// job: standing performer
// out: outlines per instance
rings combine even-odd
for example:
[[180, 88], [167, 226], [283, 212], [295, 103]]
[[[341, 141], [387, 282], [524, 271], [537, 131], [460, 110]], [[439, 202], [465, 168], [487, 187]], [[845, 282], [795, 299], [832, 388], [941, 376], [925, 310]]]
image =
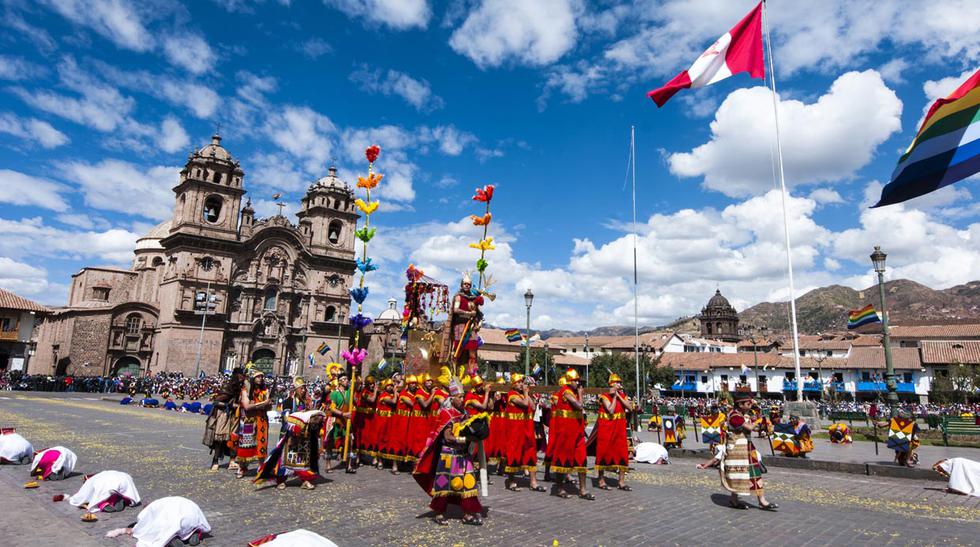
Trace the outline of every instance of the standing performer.
[[449, 363], [454, 373], [458, 373], [459, 366], [466, 364], [466, 374], [476, 374], [477, 366], [478, 333], [484, 315], [480, 310], [485, 298], [473, 290], [470, 276], [467, 272], [462, 278], [459, 291], [453, 297], [448, 320], [443, 334], [442, 357], [443, 361]]
[[374, 432], [378, 455], [375, 465], [379, 470], [383, 467], [383, 459], [391, 462], [393, 472], [397, 472], [397, 467], [403, 453], [402, 449], [398, 443], [404, 440], [394, 434], [396, 405], [398, 396], [394, 389], [394, 383], [391, 379], [387, 379], [382, 382], [382, 390], [378, 396], [376, 406]]
[[251, 462], [263, 462], [266, 458], [268, 450], [268, 433], [269, 423], [267, 412], [272, 406], [268, 389], [265, 384], [265, 376], [262, 371], [253, 369], [249, 387], [240, 391], [239, 415], [240, 417], [236, 442], [236, 458], [239, 468], [236, 476], [240, 479], [244, 477]]
[[[482, 376], [476, 375], [471, 378], [472, 389], [464, 395], [464, 408], [470, 416], [485, 412], [489, 412], [490, 408], [490, 394], [486, 389]], [[489, 438], [484, 441], [485, 447]]]
[[739, 500], [738, 496], [754, 495], [758, 498], [760, 509], [774, 511], [778, 508], [777, 504], [768, 502], [765, 497], [763, 485], [761, 459], [751, 440], [751, 423], [746, 417], [753, 403], [751, 391], [739, 388], [734, 395], [735, 407], [729, 415], [727, 424], [728, 436], [725, 446], [725, 452], [720, 461], [720, 469], [722, 486], [731, 493], [730, 506], [739, 509], [748, 509], [747, 505]]
[[548, 446], [551, 457], [551, 471], [560, 475], [556, 481], [557, 495], [562, 498], [571, 497], [563, 488], [565, 475], [573, 473], [578, 475], [579, 497], [583, 499], [594, 500], [594, 495], [586, 491], [587, 462], [584, 409], [579, 374], [573, 369], [569, 369], [565, 375], [567, 384], [560, 387], [552, 410]]
[[415, 463], [414, 457], [410, 459], [410, 432], [413, 409], [415, 400], [414, 393], [417, 380], [414, 375], [408, 375], [405, 379], [405, 385], [397, 393], [395, 414], [392, 419], [388, 434], [392, 439], [392, 446], [398, 448], [398, 453], [394, 454], [392, 473], [399, 474], [399, 464], [403, 462]]
[[[351, 414], [351, 404], [349, 390], [349, 378], [346, 372], [341, 371], [336, 379], [337, 386], [330, 395], [330, 411], [335, 419], [331, 430], [328, 435], [328, 449], [326, 453], [326, 465], [329, 473], [332, 463], [332, 454], [336, 452], [342, 455], [347, 424]], [[352, 473], [356, 472], [349, 457], [346, 466], [346, 473]]]
[[469, 416], [463, 410], [463, 387], [454, 377], [449, 384], [449, 399], [440, 411], [436, 427], [431, 431], [412, 476], [431, 497], [430, 507], [436, 514], [433, 520], [440, 525], [446, 525], [445, 514], [448, 504], [453, 503], [459, 505], [464, 513], [463, 524], [482, 525], [481, 514], [483, 509], [478, 498], [478, 480], [471, 453], [468, 449], [470, 441], [464, 434], [475, 421], [487, 419], [485, 414]]
[[429, 420], [427, 407], [422, 406], [428, 402], [428, 395], [420, 386], [418, 375], [409, 374], [406, 378], [406, 391], [411, 398], [412, 409], [408, 421], [406, 440], [406, 461], [412, 463], [416, 461], [425, 444], [429, 431]]
[[488, 409], [491, 413], [490, 428], [490, 434], [485, 444], [485, 451], [488, 462], [496, 462], [496, 475], [504, 475], [503, 457], [507, 441], [506, 398], [504, 379], [499, 377], [494, 388], [490, 394], [490, 399], [488, 403]]
[[361, 456], [367, 458], [371, 466], [378, 456], [377, 439], [375, 432], [375, 423], [376, 402], [378, 394], [378, 387], [373, 376], [368, 375], [361, 390], [355, 394], [355, 415], [352, 427], [352, 434], [356, 443], [358, 456], [356, 460], [359, 464]]
[[921, 443], [918, 436], [919, 427], [916, 421], [908, 411], [899, 410], [896, 416], [889, 421], [876, 421], [875, 426], [884, 428], [888, 426], [888, 434], [887, 447], [895, 451], [895, 461], [899, 466], [914, 467], [918, 462], [918, 456], [915, 452]]
[[523, 375], [514, 372], [511, 376], [511, 389], [506, 396], [505, 418], [502, 461], [504, 465], [504, 471], [510, 476], [505, 482], [507, 490], [521, 491], [516, 482], [516, 473], [527, 473], [530, 478], [530, 490], [544, 493], [546, 489], [538, 484], [536, 476], [537, 453], [533, 419], [534, 403], [525, 384]]
[[618, 489], [628, 491], [632, 489], [624, 482], [629, 466], [629, 444], [627, 436], [628, 424], [625, 413], [634, 411], [632, 403], [625, 397], [621, 378], [613, 372], [609, 378], [609, 391], [599, 396], [600, 408], [594, 431], [595, 453], [595, 468], [598, 473], [598, 487], [605, 490], [609, 488], [606, 483], [604, 475], [605, 471], [614, 471], [619, 473]]
[[299, 478], [303, 489], [310, 490], [315, 489], [315, 482], [319, 477], [319, 447], [320, 443], [319, 432], [323, 424], [324, 413], [319, 410], [301, 410], [292, 412], [284, 418], [285, 433], [258, 470], [254, 483], [259, 484], [265, 481], [275, 480], [279, 490], [285, 489], [287, 480], [292, 476]]
[[430, 375], [426, 374], [425, 389], [429, 391], [428, 418], [428, 431], [431, 431], [437, 424], [439, 414], [444, 402], [449, 398], [449, 392], [439, 383], [435, 383]]
[[230, 377], [225, 383], [221, 391], [214, 396], [212, 408], [207, 418], [204, 437], [202, 443], [210, 448], [212, 455], [211, 472], [219, 469], [220, 462], [225, 454], [232, 455], [228, 443], [237, 425], [236, 419], [240, 397], [245, 379], [244, 371], [240, 368], [235, 368]]

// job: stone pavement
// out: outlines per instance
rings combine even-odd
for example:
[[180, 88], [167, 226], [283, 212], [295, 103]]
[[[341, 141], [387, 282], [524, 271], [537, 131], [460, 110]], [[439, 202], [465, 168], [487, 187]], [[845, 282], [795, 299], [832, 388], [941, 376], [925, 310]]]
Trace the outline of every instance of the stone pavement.
[[[634, 492], [594, 490], [599, 500], [561, 499], [544, 493], [506, 492], [499, 478], [485, 501], [490, 513], [483, 528], [462, 526], [455, 520], [446, 527], [436, 527], [428, 520], [427, 497], [409, 477], [365, 468], [356, 475], [331, 472], [312, 493], [293, 487], [281, 492], [273, 489], [258, 490], [248, 481], [237, 481], [228, 471], [208, 472], [209, 455], [200, 443], [204, 417], [150, 409], [131, 408], [80, 398], [44, 398], [3, 393], [0, 402], [0, 425], [15, 427], [39, 449], [56, 444], [68, 446], [78, 453], [80, 474], [113, 468], [133, 475], [145, 503], [169, 495], [186, 496], [201, 505], [215, 530], [205, 545], [241, 545], [264, 534], [306, 527], [342, 545], [496, 545], [549, 546], [556, 538], [561, 545], [796, 544], [980, 544], [980, 499], [944, 493], [943, 483], [770, 468], [766, 493], [781, 505], [780, 513], [729, 509], [715, 471], [696, 471], [694, 459], [682, 459], [669, 466], [641, 466], [629, 476]], [[51, 494], [76, 491], [82, 477], [44, 484], [37, 490], [23, 490], [28, 471], [23, 465], [0, 467], [0, 506], [3, 516], [3, 545], [132, 545], [131, 538], [104, 539], [104, 532], [133, 522], [139, 508], [102, 516], [93, 524], [79, 522], [81, 511], [63, 502], [51, 503]]]

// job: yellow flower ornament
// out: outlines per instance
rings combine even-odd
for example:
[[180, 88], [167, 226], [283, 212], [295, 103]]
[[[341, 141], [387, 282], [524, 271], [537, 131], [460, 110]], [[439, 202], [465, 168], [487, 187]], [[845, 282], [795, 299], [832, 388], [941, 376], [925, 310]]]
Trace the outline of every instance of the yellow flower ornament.
[[469, 244], [469, 247], [483, 251], [491, 250], [495, 250], [495, 246], [493, 244], [493, 237], [489, 237], [477, 243], [473, 243]]
[[360, 210], [366, 214], [369, 215], [376, 211], [379, 206], [379, 202], [375, 201], [376, 202], [365, 203], [362, 199], [358, 198], [355, 201], [355, 203]]

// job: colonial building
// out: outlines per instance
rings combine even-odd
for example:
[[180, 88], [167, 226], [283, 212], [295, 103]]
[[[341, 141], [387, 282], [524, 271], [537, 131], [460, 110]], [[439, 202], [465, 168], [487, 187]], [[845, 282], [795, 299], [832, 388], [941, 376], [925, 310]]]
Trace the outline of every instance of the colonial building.
[[29, 362], [34, 351], [33, 335], [36, 323], [50, 311], [45, 306], [29, 300], [4, 289], [0, 288], [0, 372], [9, 370], [16, 371], [23, 371], [28, 370]]
[[39, 329], [36, 362], [31, 371], [86, 375], [172, 371], [214, 373], [250, 362], [275, 375], [306, 368], [301, 363], [324, 341], [334, 348], [347, 345], [349, 294], [355, 268], [354, 233], [356, 218], [353, 190], [336, 176], [335, 168], [311, 185], [302, 199], [296, 226], [281, 214], [264, 219], [256, 218], [250, 200], [243, 205], [245, 171], [214, 135], [210, 144], [190, 154], [174, 188], [175, 198], [173, 218], [162, 223], [137, 241], [132, 266], [126, 269], [87, 266], [73, 276], [67, 306], [55, 310]]
[[712, 338], [730, 342], [738, 342], [740, 338], [738, 329], [739, 321], [738, 315], [735, 309], [717, 288], [715, 295], [710, 298], [707, 304], [702, 310], [698, 318], [700, 324], [701, 336], [707, 338]]

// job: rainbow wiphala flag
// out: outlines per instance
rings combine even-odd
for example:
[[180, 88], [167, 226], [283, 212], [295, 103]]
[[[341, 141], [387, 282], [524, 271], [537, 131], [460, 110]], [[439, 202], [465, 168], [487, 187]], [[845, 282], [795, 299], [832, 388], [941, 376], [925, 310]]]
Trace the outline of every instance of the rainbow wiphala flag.
[[509, 342], [517, 342], [523, 339], [522, 335], [518, 329], [510, 329], [505, 332], [505, 336]]
[[870, 304], [857, 310], [849, 310], [847, 328], [852, 329], [859, 327], [863, 325], [877, 322], [881, 322], [881, 318], [872, 305]]

